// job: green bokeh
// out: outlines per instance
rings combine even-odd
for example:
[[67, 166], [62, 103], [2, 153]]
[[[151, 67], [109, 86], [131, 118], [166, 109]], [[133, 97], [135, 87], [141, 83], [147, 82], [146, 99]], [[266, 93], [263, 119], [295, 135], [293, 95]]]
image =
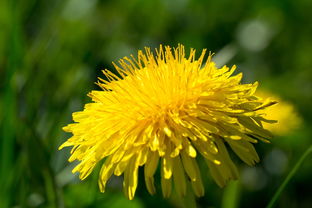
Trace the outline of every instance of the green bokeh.
[[[104, 67], [114, 71], [111, 62], [119, 59], [147, 46], [154, 48], [162, 44], [174, 46], [180, 43], [198, 50], [205, 48], [216, 53], [215, 60], [218, 64], [238, 65], [238, 70], [244, 73], [244, 82], [260, 81], [262, 87], [277, 94], [294, 105], [302, 118], [302, 126], [283, 137], [276, 137], [271, 144], [257, 143], [257, 148], [263, 161], [254, 168], [249, 168], [239, 161], [242, 179], [225, 190], [218, 188], [207, 173], [204, 177], [206, 196], [195, 200], [199, 207], [227, 207], [236, 205], [240, 207], [264, 207], [302, 153], [311, 144], [312, 106], [312, 2], [308, 0], [261, 0], [257, 1], [243, 0], [232, 1], [228, 0], [213, 1], [196, 0], [64, 0], [0, 0], [0, 207], [134, 207], [174, 207], [189, 206], [188, 202], [184, 203], [175, 198], [163, 199], [159, 187], [157, 195], [151, 196], [147, 193], [141, 176], [135, 200], [131, 201], [126, 200], [121, 190], [121, 178], [112, 178], [105, 194], [100, 193], [97, 186], [97, 170], [82, 183], [71, 171], [75, 164], [68, 164], [69, 149], [58, 151], [58, 146], [71, 136], [62, 131], [62, 127], [71, 122], [71, 113], [83, 109], [83, 105], [91, 100], [85, 95], [90, 91], [98, 88], [94, 83]], [[278, 207], [312, 207], [311, 156], [287, 186], [278, 203]], [[272, 173], [271, 165], [284, 163], [284, 169]], [[229, 203], [226, 199], [236, 201]]]

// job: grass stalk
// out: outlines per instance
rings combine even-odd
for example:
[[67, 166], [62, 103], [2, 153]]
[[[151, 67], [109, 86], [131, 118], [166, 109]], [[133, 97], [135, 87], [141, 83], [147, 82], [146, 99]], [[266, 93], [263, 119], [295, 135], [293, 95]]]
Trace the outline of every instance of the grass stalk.
[[274, 195], [267, 206], [267, 208], [273, 208], [277, 200], [285, 188], [287, 184], [290, 180], [295, 174], [296, 173], [303, 162], [307, 157], [311, 152], [312, 154], [312, 144], [303, 154], [297, 162], [293, 168], [287, 176], [286, 178], [275, 193]]

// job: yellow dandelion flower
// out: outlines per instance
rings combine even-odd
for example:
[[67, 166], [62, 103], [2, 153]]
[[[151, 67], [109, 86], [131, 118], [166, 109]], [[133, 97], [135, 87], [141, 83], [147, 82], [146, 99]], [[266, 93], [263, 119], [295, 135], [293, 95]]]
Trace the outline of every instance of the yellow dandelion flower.
[[73, 113], [74, 123], [64, 127], [65, 131], [74, 134], [60, 148], [67, 146], [73, 146], [69, 161], [79, 160], [80, 162], [72, 171], [80, 173], [80, 178], [84, 179], [90, 174], [97, 163], [105, 158], [105, 162], [100, 169], [99, 182], [100, 191], [104, 192], [106, 184], [112, 174], [119, 176], [123, 174], [123, 186], [125, 194], [130, 200], [134, 197], [138, 182], [138, 173], [139, 167], [144, 166], [144, 173], [147, 190], [151, 194], [155, 194], [154, 177], [155, 172], [160, 163], [161, 175], [161, 189], [164, 197], [170, 197], [173, 185], [177, 193], [183, 196], [186, 192], [187, 183], [191, 183], [195, 196], [204, 196], [204, 189], [199, 168], [197, 162], [199, 155], [204, 159], [209, 167], [211, 174], [219, 186], [224, 186], [229, 179], [234, 179], [238, 178], [238, 172], [227, 151], [228, 146], [248, 165], [253, 165], [260, 160], [253, 145], [259, 140], [267, 142], [272, 134], [263, 128], [262, 123], [271, 121], [265, 119], [258, 111], [275, 103], [270, 100], [265, 100], [254, 96], [258, 83], [250, 84], [241, 84], [242, 74], [232, 75], [236, 67], [229, 68], [225, 66], [219, 69], [212, 63], [210, 54], [203, 65], [206, 49], [202, 52], [199, 58], [195, 60], [195, 50], [191, 49], [188, 58], [185, 54], [184, 46], [180, 45], [172, 50], [169, 46], [157, 48], [154, 56], [149, 48], [138, 52], [138, 58], [124, 58], [119, 61], [119, 65], [114, 65], [119, 75], [114, 74], [108, 70], [102, 71], [108, 80], [99, 79], [98, 85], [104, 90], [88, 93], [93, 102], [86, 104], [83, 111]]
[[279, 121], [277, 123], [273, 125], [270, 123], [264, 123], [264, 127], [269, 130], [273, 133], [280, 136], [286, 135], [300, 126], [302, 122], [301, 118], [298, 114], [294, 106], [290, 103], [286, 101], [285, 101], [278, 96], [268, 91], [264, 90], [260, 90], [255, 94], [264, 98], [268, 98], [273, 99], [277, 101], [277, 105], [271, 106], [273, 107], [263, 109], [261, 110], [264, 115], [265, 115], [267, 119], [271, 120], [275, 120]]

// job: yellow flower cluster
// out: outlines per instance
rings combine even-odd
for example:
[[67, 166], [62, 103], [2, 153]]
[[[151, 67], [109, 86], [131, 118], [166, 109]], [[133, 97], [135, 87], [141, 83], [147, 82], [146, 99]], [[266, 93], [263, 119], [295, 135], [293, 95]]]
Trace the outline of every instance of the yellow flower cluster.
[[261, 113], [265, 115], [267, 119], [273, 120], [277, 120], [278, 122], [276, 124], [264, 123], [264, 127], [269, 130], [276, 135], [282, 136], [287, 134], [292, 131], [298, 128], [302, 122], [301, 118], [298, 114], [294, 106], [290, 103], [286, 101], [285, 101], [278, 96], [272, 93], [265, 90], [258, 90], [256, 94], [258, 96], [265, 98], [273, 99], [273, 100], [277, 101], [277, 104], [269, 108], [262, 109]]
[[149, 193], [154, 194], [156, 190], [154, 184], [154, 176], [156, 169], [160, 164], [161, 176], [161, 186], [164, 197], [169, 197], [174, 184], [177, 193], [183, 196], [186, 192], [187, 182], [192, 185], [194, 193], [198, 196], [204, 195], [204, 190], [201, 173], [197, 163], [198, 158], [203, 159], [209, 167], [212, 176], [219, 186], [224, 186], [229, 179], [234, 179], [238, 178], [238, 172], [228, 153], [227, 148], [231, 148], [239, 158], [249, 165], [253, 165], [260, 160], [253, 145], [259, 140], [267, 142], [272, 134], [263, 128], [262, 122], [273, 122], [262, 117], [259, 111], [273, 104], [272, 100], [264, 100], [254, 95], [258, 84], [241, 84], [242, 74], [232, 75], [236, 67], [229, 68], [225, 66], [219, 69], [215, 65], [211, 60], [211, 54], [206, 60], [204, 49], [199, 58], [195, 60], [195, 50], [191, 48], [190, 53], [186, 58], [184, 46], [180, 45], [173, 49], [168, 46], [157, 48], [155, 56], [148, 47], [145, 52], [139, 51], [137, 59], [133, 57], [121, 59], [118, 65], [114, 65], [118, 73], [117, 75], [107, 70], [103, 71], [107, 79], [100, 79], [98, 85], [104, 90], [100, 91], [93, 91], [89, 94], [93, 102], [86, 104], [84, 110], [73, 114], [74, 123], [64, 127], [65, 131], [70, 132], [74, 135], [60, 147], [73, 146], [69, 161], [80, 160], [79, 164], [74, 168], [73, 172], [79, 172], [81, 180], [86, 178], [92, 171], [98, 162], [106, 158], [100, 172], [99, 181], [100, 190], [104, 192], [106, 184], [112, 174], [119, 176], [123, 174], [123, 185], [126, 196], [130, 199], [134, 197], [138, 182], [138, 169], [143, 166], [146, 186]]

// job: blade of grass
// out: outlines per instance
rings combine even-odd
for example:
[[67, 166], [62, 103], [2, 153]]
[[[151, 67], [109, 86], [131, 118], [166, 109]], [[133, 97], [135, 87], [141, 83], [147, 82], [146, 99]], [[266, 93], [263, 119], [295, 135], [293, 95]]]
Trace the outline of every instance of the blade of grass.
[[5, 46], [7, 55], [7, 62], [5, 62], [5, 72], [3, 97], [1, 109], [6, 109], [3, 113], [3, 117], [0, 121], [0, 134], [1, 138], [0, 145], [1, 146], [0, 151], [1, 160], [0, 163], [0, 181], [1, 187], [0, 196], [1, 206], [8, 207], [13, 197], [10, 193], [11, 191], [11, 185], [10, 176], [15, 173], [13, 169], [14, 163], [14, 149], [16, 134], [16, 127], [18, 126], [16, 122], [16, 110], [17, 106], [15, 98], [16, 96], [16, 90], [14, 84], [12, 81], [15, 71], [17, 71], [20, 66], [22, 58], [22, 42], [21, 27], [20, 20], [18, 15], [17, 2], [15, 1], [6, 1], [1, 3], [1, 6], [4, 6], [7, 10], [5, 14], [8, 16], [0, 16], [11, 27], [8, 27], [6, 32], [7, 34], [6, 39], [7, 41]]
[[312, 144], [303, 154], [293, 168], [287, 176], [285, 180], [283, 182], [279, 187], [270, 201], [267, 207], [267, 208], [271, 208], [274, 207], [275, 203], [286, 186], [287, 184], [290, 180], [295, 174], [296, 173], [303, 162], [307, 157], [311, 152], [312, 154]]

